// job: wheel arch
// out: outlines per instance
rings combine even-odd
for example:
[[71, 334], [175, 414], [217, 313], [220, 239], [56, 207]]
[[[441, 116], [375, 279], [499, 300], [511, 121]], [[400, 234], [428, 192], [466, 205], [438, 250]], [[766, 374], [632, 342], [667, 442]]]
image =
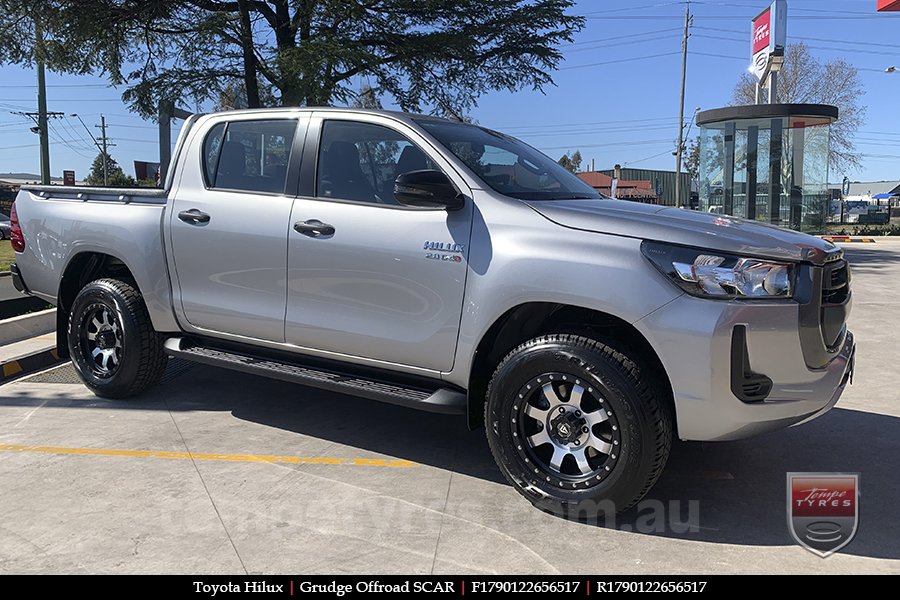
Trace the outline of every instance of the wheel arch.
[[546, 302], [531, 302], [518, 305], [510, 309], [497, 319], [486, 331], [477, 344], [468, 379], [468, 391], [467, 414], [469, 428], [474, 429], [483, 425], [485, 396], [491, 376], [504, 357], [521, 343], [538, 336], [553, 333], [578, 333], [605, 342], [614, 342], [618, 346], [628, 350], [636, 357], [641, 359], [660, 377], [660, 386], [665, 393], [664, 401], [674, 413], [675, 409], [671, 382], [657, 353], [648, 340], [631, 324], [617, 316], [597, 310], [571, 305]]
[[87, 284], [99, 278], [108, 277], [125, 280], [140, 292], [139, 286], [131, 270], [125, 262], [117, 257], [106, 253], [90, 251], [84, 251], [72, 256], [63, 272], [59, 285], [57, 295], [57, 329], [56, 333], [57, 351], [60, 357], [69, 358], [67, 335], [68, 319], [72, 304], [81, 289]]

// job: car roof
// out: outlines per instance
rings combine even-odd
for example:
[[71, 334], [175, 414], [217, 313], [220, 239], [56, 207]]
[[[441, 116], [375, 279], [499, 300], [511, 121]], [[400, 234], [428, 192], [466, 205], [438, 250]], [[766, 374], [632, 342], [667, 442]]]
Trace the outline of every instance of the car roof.
[[405, 120], [424, 120], [454, 123], [463, 123], [462, 121], [424, 114], [391, 110], [347, 107], [277, 107], [273, 108], [241, 109], [207, 113], [203, 116], [216, 116], [258, 114], [294, 114], [300, 112], [319, 112], [353, 114], [371, 114], [388, 116]]

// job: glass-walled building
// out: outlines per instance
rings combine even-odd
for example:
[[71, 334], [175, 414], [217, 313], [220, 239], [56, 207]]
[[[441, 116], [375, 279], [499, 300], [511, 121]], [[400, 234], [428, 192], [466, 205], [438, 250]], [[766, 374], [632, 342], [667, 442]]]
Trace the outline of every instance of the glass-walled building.
[[730, 107], [705, 111], [696, 115], [700, 129], [699, 206], [700, 210], [767, 222], [797, 230], [814, 232], [823, 230], [829, 210], [828, 179], [828, 154], [830, 139], [830, 126], [838, 117], [838, 108], [826, 105], [794, 104], [773, 104]]

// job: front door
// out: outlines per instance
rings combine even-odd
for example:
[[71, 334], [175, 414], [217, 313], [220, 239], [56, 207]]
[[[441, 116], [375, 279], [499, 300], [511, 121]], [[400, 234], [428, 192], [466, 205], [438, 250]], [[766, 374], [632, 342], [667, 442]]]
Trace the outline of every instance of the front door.
[[286, 248], [293, 194], [284, 194], [294, 137], [305, 134], [306, 119], [298, 120], [281, 118], [266, 120], [239, 120], [215, 125], [199, 143], [203, 144], [203, 181], [178, 189], [170, 222], [173, 253], [182, 313], [189, 326], [204, 332], [223, 333], [279, 342], [284, 340]]
[[[294, 201], [288, 247], [288, 300], [285, 333], [286, 342], [310, 348], [439, 371], [452, 369], [463, 300], [473, 205], [468, 198], [464, 209], [452, 211], [403, 207], [393, 199], [393, 182], [400, 173], [423, 169], [449, 170], [447, 164], [412, 131], [403, 131], [389, 120], [376, 116], [331, 115], [312, 119], [304, 162], [309, 168], [311, 152], [317, 168], [303, 170], [310, 175], [305, 195]], [[318, 136], [318, 147], [311, 144]]]

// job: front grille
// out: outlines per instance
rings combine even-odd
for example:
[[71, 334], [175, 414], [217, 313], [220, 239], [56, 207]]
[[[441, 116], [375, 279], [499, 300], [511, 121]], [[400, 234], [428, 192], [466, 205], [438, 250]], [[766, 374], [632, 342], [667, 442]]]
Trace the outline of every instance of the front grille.
[[838, 261], [824, 265], [822, 284], [822, 307], [832, 304], [843, 304], [849, 295], [850, 272], [848, 263], [842, 259]]
[[824, 256], [821, 266], [808, 264], [799, 267], [797, 280], [798, 284], [796, 298], [800, 304], [799, 319], [799, 331], [801, 346], [806, 364], [810, 369], [822, 369], [839, 353], [846, 336], [846, 324], [851, 304], [851, 270], [840, 249], [836, 248]]
[[850, 270], [846, 259], [824, 264], [822, 275], [821, 307], [820, 326], [826, 347], [832, 348], [840, 341], [845, 325], [848, 314], [848, 302], [850, 294]]

